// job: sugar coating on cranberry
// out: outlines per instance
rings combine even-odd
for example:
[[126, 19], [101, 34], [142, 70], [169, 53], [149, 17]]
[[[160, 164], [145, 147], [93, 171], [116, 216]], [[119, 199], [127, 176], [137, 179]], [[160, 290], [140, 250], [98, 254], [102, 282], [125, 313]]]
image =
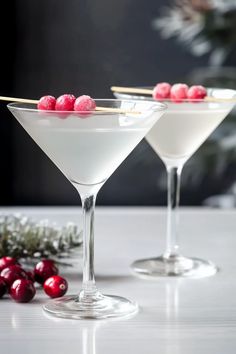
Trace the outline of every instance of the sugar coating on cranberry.
[[56, 111], [73, 111], [74, 109], [74, 104], [76, 99], [74, 95], [70, 94], [64, 94], [57, 98], [55, 108]]
[[170, 92], [170, 97], [172, 101], [177, 103], [187, 99], [188, 91], [188, 85], [181, 83], [177, 83], [172, 86]]
[[96, 106], [96, 105], [95, 101], [89, 96], [87, 95], [83, 95], [76, 98], [74, 105], [74, 111], [80, 111], [84, 112], [88, 111], [95, 110]]
[[7, 292], [8, 288], [7, 284], [4, 278], [0, 276], [0, 298], [4, 296]]
[[54, 110], [55, 108], [56, 100], [54, 96], [46, 95], [48, 96], [45, 96], [41, 97], [37, 105], [37, 108], [40, 110]]
[[20, 279], [27, 279], [27, 275], [25, 271], [18, 265], [12, 265], [8, 267], [3, 269], [0, 275], [4, 278], [6, 282], [9, 287], [12, 285], [15, 280]]
[[188, 91], [187, 95], [188, 99], [195, 100], [200, 100], [204, 99], [207, 95], [207, 91], [206, 88], [200, 85], [192, 85], [188, 90]]
[[161, 82], [163, 83], [159, 83], [154, 87], [152, 97], [153, 95], [153, 99], [158, 100], [162, 100], [170, 98], [171, 85], [170, 84], [166, 82]]
[[49, 297], [54, 298], [60, 297], [66, 294], [68, 288], [68, 284], [66, 280], [62, 277], [58, 275], [56, 275], [49, 278], [45, 281], [43, 286], [45, 292]]
[[17, 259], [12, 257], [5, 256], [5, 257], [0, 258], [0, 272], [5, 268], [11, 265], [18, 264]]
[[15, 280], [10, 289], [10, 295], [15, 301], [23, 303], [26, 303], [32, 300], [36, 293], [36, 290], [32, 281], [27, 279], [19, 279]]
[[58, 274], [58, 269], [52, 260], [43, 260], [36, 264], [36, 265], [34, 269], [34, 278], [38, 283], [42, 284], [50, 277]]

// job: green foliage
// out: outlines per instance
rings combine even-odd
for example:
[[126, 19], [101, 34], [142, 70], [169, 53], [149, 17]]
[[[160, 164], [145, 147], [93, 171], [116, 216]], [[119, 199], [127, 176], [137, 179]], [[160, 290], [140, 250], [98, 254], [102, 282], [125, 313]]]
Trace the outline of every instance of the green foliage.
[[47, 220], [41, 221], [36, 223], [28, 218], [17, 215], [2, 215], [0, 218], [0, 257], [5, 256], [10, 256], [20, 258], [45, 258], [55, 256], [58, 258], [64, 257], [68, 257], [71, 251], [77, 247], [81, 246], [82, 242], [81, 232], [79, 232], [77, 227], [74, 223], [69, 223], [65, 226], [61, 227], [54, 225], [50, 225]]
[[164, 39], [174, 37], [194, 55], [199, 56], [209, 53], [211, 64], [217, 65], [221, 65], [231, 50], [236, 47], [236, 4], [235, 0], [174, 0], [172, 5], [163, 8], [162, 15], [153, 21], [154, 28], [159, 30]]

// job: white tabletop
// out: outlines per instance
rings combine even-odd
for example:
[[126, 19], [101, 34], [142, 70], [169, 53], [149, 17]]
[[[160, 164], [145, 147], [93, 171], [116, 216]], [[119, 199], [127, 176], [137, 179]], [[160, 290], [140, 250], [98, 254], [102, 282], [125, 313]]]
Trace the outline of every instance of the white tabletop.
[[[181, 214], [181, 236], [182, 254], [210, 259], [220, 266], [220, 272], [213, 277], [193, 280], [172, 278], [155, 281], [147, 281], [133, 277], [129, 271], [129, 266], [132, 261], [140, 257], [155, 256], [163, 251], [165, 240], [165, 213], [163, 209], [151, 208], [98, 208], [96, 219], [96, 275], [98, 286], [102, 292], [126, 296], [137, 301], [140, 306], [140, 311], [133, 319], [114, 321], [91, 321], [66, 320], [49, 317], [42, 311], [41, 306], [47, 299], [43, 292], [39, 291], [34, 301], [28, 304], [17, 304], [7, 298], [0, 300], [0, 353], [35, 354], [41, 353], [110, 354], [200, 354], [235, 354], [236, 350], [236, 259], [235, 255], [236, 243], [236, 211], [224, 211], [204, 209], [182, 209]], [[21, 211], [38, 219], [47, 217], [51, 220], [62, 224], [69, 220], [80, 222], [80, 208], [28, 208]], [[77, 293], [81, 284], [81, 265], [77, 272], [66, 271], [71, 293]], [[2, 209], [6, 214], [20, 209]]]

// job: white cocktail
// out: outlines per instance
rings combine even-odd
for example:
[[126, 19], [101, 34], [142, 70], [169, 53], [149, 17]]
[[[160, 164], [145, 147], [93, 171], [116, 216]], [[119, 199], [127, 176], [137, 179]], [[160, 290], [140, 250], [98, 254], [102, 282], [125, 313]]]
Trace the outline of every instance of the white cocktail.
[[215, 129], [224, 119], [230, 109], [228, 106], [224, 107], [219, 107], [216, 103], [194, 104], [189, 103], [175, 104], [168, 104], [168, 110], [165, 116], [165, 119], [161, 119], [151, 130], [146, 137], [147, 140], [155, 152], [160, 156], [163, 161], [174, 161], [175, 165], [177, 160], [184, 162], [195, 152]]
[[[137, 304], [121, 297], [106, 295], [102, 295], [97, 289], [94, 276], [94, 210], [96, 195], [107, 179], [142, 139], [165, 111], [166, 105], [152, 102], [105, 100], [96, 100], [97, 106], [104, 106], [109, 112], [94, 111], [90, 112], [72, 112], [38, 111], [33, 105], [25, 104], [9, 104], [9, 109], [23, 127], [35, 141], [64, 174], [79, 192], [82, 201], [83, 215], [83, 240], [84, 253], [83, 282], [82, 289], [78, 295], [67, 296], [50, 301], [43, 307], [46, 311], [59, 317], [70, 318], [103, 318], [133, 315], [137, 310]], [[118, 108], [121, 112], [117, 113]]]
[[[143, 277], [178, 276], [197, 278], [213, 275], [217, 271], [217, 267], [211, 262], [196, 258], [183, 257], [179, 251], [178, 236], [178, 216], [177, 212], [179, 203], [180, 181], [181, 172], [184, 164], [194, 153], [225, 118], [234, 106], [234, 103], [232, 99], [236, 97], [236, 91], [225, 89], [208, 89], [207, 95], [213, 99], [211, 101], [187, 102], [176, 103], [169, 101], [167, 103], [168, 108], [165, 115], [157, 122], [147, 135], [146, 138], [149, 143], [158, 156], [162, 159], [166, 167], [168, 175], [168, 205], [167, 228], [167, 244], [166, 249], [163, 255], [155, 258], [139, 260], [132, 263], [132, 268], [135, 273]], [[121, 98], [133, 98], [143, 100], [144, 96], [136, 96], [128, 94], [115, 93], [116, 97]]]

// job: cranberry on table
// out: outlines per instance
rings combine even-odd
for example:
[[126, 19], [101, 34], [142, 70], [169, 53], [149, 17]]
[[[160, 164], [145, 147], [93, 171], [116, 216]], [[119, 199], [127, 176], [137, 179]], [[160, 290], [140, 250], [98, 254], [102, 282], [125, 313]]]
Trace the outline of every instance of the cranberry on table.
[[33, 282], [35, 281], [35, 275], [33, 270], [28, 270], [26, 271], [27, 277], [27, 278]]
[[6, 256], [1, 258], [0, 259], [0, 272], [5, 268], [11, 265], [18, 264], [17, 259], [13, 257], [10, 257]]
[[7, 292], [8, 288], [7, 284], [4, 278], [0, 276], [0, 298], [4, 296]]
[[42, 284], [50, 277], [58, 274], [58, 269], [52, 260], [46, 260], [48, 259], [44, 260], [43, 260], [36, 264], [35, 268], [34, 269], [34, 278], [38, 283]]
[[55, 108], [56, 100], [54, 96], [46, 95], [48, 96], [45, 96], [41, 97], [37, 105], [37, 108], [40, 110], [55, 110]]
[[158, 100], [162, 100], [170, 98], [171, 85], [170, 84], [166, 82], [161, 82], [163, 83], [159, 83], [154, 87], [152, 97], [153, 95], [153, 99]]
[[20, 279], [27, 279], [27, 275], [25, 271], [18, 265], [12, 265], [8, 267], [3, 269], [0, 275], [3, 277], [9, 287], [12, 285], [15, 280]]
[[203, 99], [207, 96], [207, 92], [206, 88], [200, 85], [192, 85], [188, 90], [188, 94], [187, 92], [188, 99], [196, 100], [197, 99]]
[[172, 86], [170, 92], [170, 97], [172, 101], [177, 103], [182, 102], [182, 101], [187, 99], [188, 91], [188, 85], [181, 83], [177, 83]]
[[45, 281], [43, 286], [45, 292], [49, 297], [54, 298], [60, 297], [64, 295], [67, 291], [68, 287], [68, 284], [66, 280], [60, 276], [56, 275], [49, 278]]
[[96, 103], [95, 102], [90, 96], [86, 95], [83, 95], [76, 98], [74, 105], [74, 111], [78, 111], [85, 112], [95, 110], [96, 107]]
[[35, 295], [36, 291], [36, 290], [32, 281], [27, 279], [18, 279], [16, 280], [15, 280], [10, 289], [10, 295], [15, 301], [23, 303], [26, 303], [32, 300]]
[[55, 106], [55, 110], [58, 111], [73, 111], [74, 107], [74, 104], [76, 99], [74, 95], [70, 94], [64, 94], [57, 98]]

